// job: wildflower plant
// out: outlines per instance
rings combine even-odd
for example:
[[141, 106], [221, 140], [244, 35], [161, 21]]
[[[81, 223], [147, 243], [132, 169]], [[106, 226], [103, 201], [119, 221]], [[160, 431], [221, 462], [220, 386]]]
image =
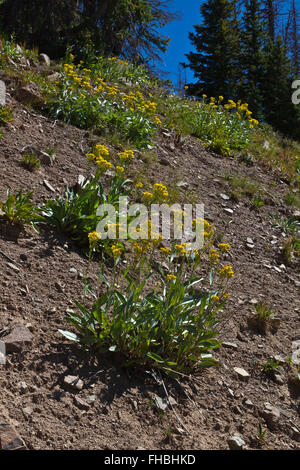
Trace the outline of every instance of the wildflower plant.
[[[115, 353], [122, 358], [125, 365], [132, 365], [150, 368], [160, 368], [171, 373], [190, 370], [196, 367], [207, 367], [218, 364], [212, 356], [212, 351], [220, 346], [215, 328], [222, 318], [221, 311], [228, 297], [227, 282], [233, 275], [232, 267], [224, 267], [219, 277], [214, 275], [215, 266], [208, 263], [208, 254], [213, 242], [213, 229], [207, 221], [205, 227], [207, 234], [204, 246], [198, 250], [189, 250], [188, 243], [175, 241], [169, 247], [161, 245], [162, 241], [161, 237], [126, 241], [127, 245], [117, 242], [109, 248], [114, 260], [112, 279], [108, 280], [104, 273], [104, 264], [100, 270], [99, 279], [102, 285], [101, 294], [94, 293], [95, 301], [92, 307], [88, 309], [76, 300], [79, 313], [67, 312], [67, 321], [77, 329], [77, 334], [61, 331], [67, 338], [75, 340], [85, 347], [100, 353], [108, 352]], [[156, 261], [158, 257], [168, 266], [167, 272], [162, 268], [162, 264]], [[196, 292], [192, 289], [196, 284], [202, 287], [201, 292]], [[122, 258], [129, 252], [125, 269]], [[199, 277], [199, 266], [207, 272]], [[147, 221], [148, 229], [152, 230], [151, 222]], [[222, 251], [218, 254], [222, 260]], [[142, 232], [146, 227], [140, 227]], [[120, 288], [125, 283], [126, 288]]]
[[[139, 148], [145, 148], [149, 145], [151, 136], [162, 123], [156, 114], [157, 104], [149, 95], [145, 96], [139, 89], [125, 91], [121, 85], [108, 83], [106, 79], [120, 81], [122, 74], [117, 72], [128, 68], [133, 69], [127, 62], [115, 58], [101, 59], [94, 63], [88, 68], [81, 63], [77, 67], [70, 61], [64, 65], [60, 80], [56, 81], [56, 91], [53, 97], [53, 90], [49, 88], [49, 97], [52, 101], [51, 110], [53, 115], [79, 127], [92, 129], [101, 134], [108, 133], [112, 134], [117, 133], [122, 139], [134, 142]], [[113, 67], [116, 73], [111, 72]]]
[[[103, 204], [108, 204], [117, 205], [120, 195], [125, 196], [131, 193], [133, 189], [131, 182], [124, 173], [126, 169], [117, 165], [115, 168], [111, 162], [106, 159], [110, 156], [108, 148], [101, 144], [95, 146], [95, 150], [86, 155], [90, 163], [90, 168], [85, 179], [77, 191], [67, 187], [63, 198], [57, 198], [53, 200], [48, 200], [46, 204], [41, 208], [44, 218], [44, 222], [52, 225], [72, 239], [75, 243], [81, 247], [87, 247], [91, 248], [91, 243], [94, 239], [98, 223], [102, 220], [103, 215], [98, 215], [97, 210]], [[112, 176], [110, 176], [109, 187], [108, 191], [105, 192], [101, 179], [106, 171], [114, 169]], [[96, 171], [93, 177], [90, 176], [92, 166], [96, 167]], [[135, 158], [132, 150], [124, 152], [130, 152], [130, 159]], [[96, 243], [93, 249], [100, 247], [100, 243]]]

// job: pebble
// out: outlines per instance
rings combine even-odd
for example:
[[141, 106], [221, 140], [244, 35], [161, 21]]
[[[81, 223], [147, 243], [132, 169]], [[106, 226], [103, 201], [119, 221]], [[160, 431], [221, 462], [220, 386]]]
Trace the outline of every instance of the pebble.
[[82, 390], [83, 386], [84, 385], [82, 380], [77, 376], [73, 376], [70, 375], [66, 376], [65, 375], [63, 383], [70, 388], [76, 390]]
[[224, 194], [220, 194], [220, 197], [224, 200], [229, 200], [230, 198], [228, 195]]
[[236, 434], [235, 434], [228, 439], [228, 444], [231, 450], [242, 450], [244, 447], [246, 443], [245, 442], [242, 438], [242, 437]]
[[233, 214], [233, 210], [229, 208], [224, 208], [224, 212], [226, 212], [228, 214], [232, 215]]
[[237, 344], [229, 342], [223, 342], [222, 345], [223, 346], [226, 348], [231, 349], [237, 350], [238, 348]]
[[19, 272], [20, 270], [17, 266], [11, 263], [7, 263], [7, 266], [14, 270], [15, 272]]
[[55, 192], [55, 190], [51, 184], [46, 180], [43, 180], [43, 182], [44, 186], [52, 192]]
[[241, 368], [235, 367], [234, 370], [238, 375], [241, 379], [246, 380], [248, 380], [250, 376], [248, 372], [245, 370]]
[[86, 410], [86, 411], [90, 409], [90, 405], [84, 400], [77, 396], [75, 396], [74, 401], [76, 405], [79, 409]]

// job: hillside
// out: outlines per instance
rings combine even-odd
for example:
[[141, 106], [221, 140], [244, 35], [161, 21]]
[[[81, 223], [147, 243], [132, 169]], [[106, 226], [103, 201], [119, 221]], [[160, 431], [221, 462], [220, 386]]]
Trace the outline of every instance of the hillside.
[[[123, 368], [120, 356], [109, 353], [93, 354], [65, 338], [58, 330], [76, 330], [66, 323], [66, 310], [76, 311], [73, 299], [91, 305], [92, 295], [84, 296], [83, 281], [87, 268], [89, 284], [97, 285], [101, 257], [96, 254], [89, 260], [86, 252], [65, 234], [44, 223], [36, 231], [28, 224], [19, 232], [4, 219], [0, 222], [0, 334], [8, 349], [6, 364], [0, 365], [0, 422], [13, 427], [19, 438], [15, 447], [24, 446], [29, 449], [195, 449], [300, 449], [299, 361], [290, 359], [300, 343], [299, 260], [299, 165], [300, 145], [282, 138], [266, 127], [247, 128], [248, 143], [243, 147], [233, 129], [206, 139], [207, 127], [200, 138], [186, 116], [195, 104], [184, 98], [174, 98], [159, 83], [155, 85], [139, 71], [139, 92], [149, 97], [143, 103], [156, 102], [157, 118], [150, 117], [151, 136], [141, 131], [137, 140], [130, 141], [127, 127], [110, 119], [100, 123], [103, 131], [100, 135], [84, 120], [95, 103], [87, 100], [81, 115], [72, 112], [79, 103], [64, 94], [66, 106], [56, 106], [69, 84], [61, 91], [60, 82], [69, 80], [70, 66], [48, 63], [44, 56], [39, 58], [31, 51], [16, 50], [12, 48], [1, 55], [0, 78], [6, 84], [6, 105], [0, 143], [0, 160], [1, 168], [0, 201], [5, 203], [8, 188], [12, 194], [33, 191], [32, 201], [37, 207], [56, 197], [64, 197], [66, 187], [75, 187], [79, 176], [90, 172], [90, 162], [86, 156], [97, 144], [106, 146], [112, 156], [130, 148], [136, 154], [126, 172], [134, 182], [141, 182], [147, 190], [155, 183], [167, 186], [171, 202], [204, 203], [205, 219], [215, 228], [214, 248], [220, 243], [230, 244], [230, 250], [224, 254], [224, 261], [233, 266], [235, 275], [228, 288], [230, 295], [222, 309], [227, 315], [215, 328], [222, 345], [212, 353], [220, 365], [187, 372], [182, 369], [174, 379], [153, 366], [157, 380], [147, 372], [147, 366]], [[126, 78], [117, 76], [117, 68], [100, 86], [109, 87], [108, 94], [120, 96], [122, 90], [135, 90], [136, 71]], [[266, 330], [257, 328], [253, 318], [260, 306], [271, 309], [274, 314], [261, 323]], [[37, 157], [41, 163], [33, 172], [25, 167], [22, 158], [25, 154]], [[113, 258], [105, 258], [105, 274], [110, 281], [113, 276]], [[13, 439], [1, 424], [0, 431], [2, 446]], [[109, 188], [110, 175], [108, 171], [101, 176], [104, 188]], [[67, 376], [78, 376], [77, 388], [66, 383]], [[267, 431], [259, 442], [259, 423]], [[222, 106], [219, 102], [215, 109], [219, 113]], [[94, 68], [88, 77], [95, 79]], [[230, 439], [237, 434], [243, 440]], [[121, 71], [129, 66], [121, 63]]]

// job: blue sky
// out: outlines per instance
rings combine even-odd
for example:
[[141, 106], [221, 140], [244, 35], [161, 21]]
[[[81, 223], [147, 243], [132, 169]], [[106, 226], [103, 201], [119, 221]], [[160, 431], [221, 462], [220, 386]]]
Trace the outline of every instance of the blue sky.
[[[194, 49], [188, 37], [188, 32], [194, 32], [194, 25], [201, 23], [200, 7], [204, 0], [173, 0], [170, 4], [170, 11], [181, 11], [181, 19], [172, 22], [162, 29], [161, 32], [166, 36], [171, 38], [170, 45], [166, 54], [162, 55], [163, 63], [159, 64], [159, 68], [165, 72], [169, 72], [169, 74], [166, 78], [170, 79], [177, 87], [178, 79], [178, 63], [187, 61], [185, 54]], [[193, 81], [193, 72], [186, 68], [187, 78], [187, 82]]]

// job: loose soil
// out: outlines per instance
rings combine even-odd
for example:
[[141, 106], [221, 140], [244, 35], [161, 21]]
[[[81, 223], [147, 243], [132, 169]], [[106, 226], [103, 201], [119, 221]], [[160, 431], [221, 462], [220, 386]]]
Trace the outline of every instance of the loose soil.
[[[300, 340], [299, 266], [284, 264], [280, 256], [280, 248], [283, 238], [280, 230], [273, 227], [270, 214], [288, 218], [292, 211], [283, 204], [283, 197], [290, 187], [258, 164], [249, 167], [232, 158], [224, 157], [208, 152], [196, 139], [188, 138], [177, 148], [173, 133], [163, 132], [157, 137], [157, 143], [147, 160], [139, 153], [131, 171], [149, 181], [163, 183], [177, 188], [181, 201], [204, 203], [206, 218], [232, 247], [228, 259], [236, 274], [227, 306], [228, 318], [220, 327], [220, 339], [237, 346], [223, 345], [214, 355], [222, 365], [191, 376], [182, 376], [178, 382], [164, 377], [164, 383], [169, 395], [175, 399], [174, 405], [163, 412], [155, 405], [155, 396], [166, 398], [164, 387], [147, 374], [121, 368], [117, 361], [107, 357], [94, 358], [65, 339], [57, 329], [68, 329], [64, 316], [67, 309], [75, 309], [72, 299], [82, 299], [82, 277], [87, 265], [87, 259], [68, 239], [50, 230], [43, 229], [38, 233], [28, 229], [15, 238], [3, 230], [0, 234], [0, 329], [3, 335], [16, 324], [27, 325], [34, 337], [33, 342], [20, 352], [8, 354], [6, 365], [0, 365], [0, 421], [12, 422], [28, 449], [159, 449], [229, 449], [228, 438], [237, 433], [245, 440], [245, 448], [256, 448], [259, 422], [268, 430], [262, 448], [279, 449], [300, 449], [299, 393], [291, 381], [292, 369], [286, 362], [282, 367], [280, 383], [262, 373], [263, 365], [276, 354], [285, 359], [292, 356], [292, 341]], [[66, 185], [72, 186], [87, 169], [86, 151], [98, 139], [88, 132], [51, 120], [20, 104], [8, 95], [9, 104], [13, 107], [13, 120], [4, 130], [4, 135], [0, 142], [0, 163], [1, 167], [0, 200], [5, 200], [8, 187], [12, 191], [34, 191], [33, 201], [40, 204], [52, 197], [64, 194]], [[248, 198], [224, 200], [219, 195], [230, 192], [230, 184], [223, 176], [237, 174], [255, 180], [268, 194], [263, 207], [255, 209]], [[250, 328], [247, 320], [259, 300], [271, 306], [280, 321], [279, 329], [265, 335]], [[44, 151], [54, 148], [56, 157], [53, 166], [42, 165], [35, 173], [21, 167], [21, 152], [26, 145]], [[266, 402], [280, 410], [279, 422], [270, 427], [262, 415]], [[84, 384], [81, 391], [73, 391], [62, 385], [66, 375], [78, 375]], [[99, 264], [93, 260], [89, 270], [89, 277], [96, 282]], [[251, 375], [247, 381], [241, 380], [234, 367], [241, 367]], [[94, 402], [83, 410], [77, 397], [87, 400], [94, 395]], [[246, 248], [247, 237], [254, 241], [254, 249]], [[187, 182], [183, 189], [178, 189], [177, 182]], [[45, 185], [44, 180], [51, 184], [55, 192]], [[230, 215], [225, 209], [233, 209]]]

